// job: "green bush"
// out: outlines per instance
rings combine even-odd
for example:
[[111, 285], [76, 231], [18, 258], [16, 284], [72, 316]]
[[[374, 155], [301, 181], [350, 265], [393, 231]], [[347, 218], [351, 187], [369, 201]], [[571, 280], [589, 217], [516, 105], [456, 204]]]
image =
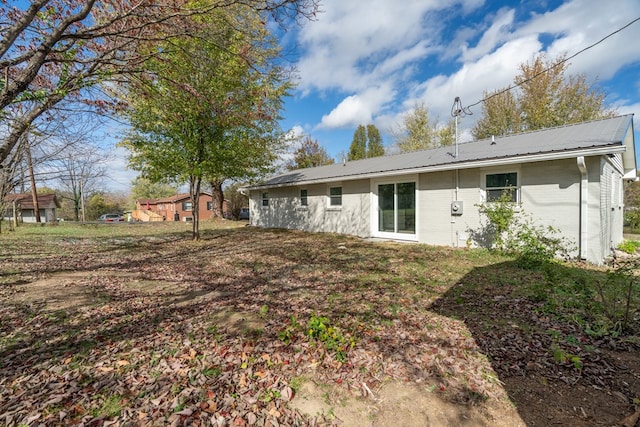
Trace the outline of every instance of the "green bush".
[[519, 205], [512, 202], [512, 198], [509, 192], [505, 191], [499, 200], [478, 205], [480, 212], [486, 217], [486, 221], [481, 230], [472, 232], [473, 238], [482, 245], [517, 258], [518, 265], [524, 268], [535, 268], [556, 257], [568, 258], [568, 254], [572, 249], [569, 241], [561, 236], [559, 231], [553, 227], [536, 225], [532, 218], [521, 210]]
[[624, 221], [625, 225], [629, 228], [631, 232], [636, 232], [640, 233], [640, 210], [629, 210], [624, 213]]

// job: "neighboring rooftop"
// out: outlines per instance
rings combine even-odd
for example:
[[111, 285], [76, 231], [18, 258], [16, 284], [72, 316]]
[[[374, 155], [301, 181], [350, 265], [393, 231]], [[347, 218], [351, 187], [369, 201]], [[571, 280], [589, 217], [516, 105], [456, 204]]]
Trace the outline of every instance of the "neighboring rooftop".
[[[7, 203], [11, 203], [15, 202], [19, 203], [22, 209], [34, 209], [34, 205], [32, 195], [31, 193], [10, 193], [5, 196], [4, 201]], [[39, 208], [60, 208], [60, 205], [55, 194], [37, 194]]]
[[577, 155], [624, 153], [625, 170], [636, 170], [635, 151], [632, 128], [633, 124], [633, 114], [546, 129], [462, 143], [458, 144], [458, 157], [455, 156], [455, 145], [353, 161], [318, 167], [294, 170], [271, 178], [262, 183], [248, 187], [251, 189], [356, 179], [387, 175], [424, 172], [439, 170], [459, 169], [511, 162], [515, 160], [528, 161], [573, 157]]

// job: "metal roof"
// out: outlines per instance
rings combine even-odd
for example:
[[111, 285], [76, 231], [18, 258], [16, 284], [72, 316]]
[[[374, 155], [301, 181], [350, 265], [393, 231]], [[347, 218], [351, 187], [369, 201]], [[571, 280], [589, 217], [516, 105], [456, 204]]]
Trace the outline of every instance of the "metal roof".
[[248, 189], [260, 189], [274, 187], [358, 179], [371, 177], [468, 168], [496, 164], [557, 159], [582, 155], [608, 154], [629, 151], [625, 156], [632, 155], [635, 170], [635, 157], [633, 137], [625, 138], [632, 127], [633, 114], [523, 133], [491, 138], [458, 144], [458, 155], [455, 157], [456, 146], [449, 146], [353, 161], [318, 167], [294, 170], [271, 178], [260, 184], [249, 186]]

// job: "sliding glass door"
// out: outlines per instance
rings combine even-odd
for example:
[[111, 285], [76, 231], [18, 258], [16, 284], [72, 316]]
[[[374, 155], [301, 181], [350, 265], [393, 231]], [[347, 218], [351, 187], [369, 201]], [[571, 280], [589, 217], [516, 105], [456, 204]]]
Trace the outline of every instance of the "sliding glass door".
[[415, 210], [416, 205], [415, 196], [415, 182], [405, 182], [407, 183], [378, 184], [378, 231], [383, 232], [394, 233], [415, 234], [415, 219], [416, 215]]

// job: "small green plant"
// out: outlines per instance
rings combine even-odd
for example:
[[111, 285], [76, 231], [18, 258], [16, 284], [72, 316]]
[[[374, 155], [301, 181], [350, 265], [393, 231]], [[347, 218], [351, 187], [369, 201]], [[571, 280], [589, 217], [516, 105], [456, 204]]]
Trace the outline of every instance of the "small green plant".
[[604, 314], [613, 325], [612, 329], [620, 331], [629, 329], [633, 318], [638, 310], [638, 301], [640, 298], [640, 277], [637, 273], [640, 269], [640, 257], [623, 263], [616, 268], [607, 272], [606, 281], [596, 281], [597, 294], [603, 307]]
[[583, 362], [579, 356], [569, 353], [565, 351], [555, 344], [552, 348], [553, 352], [554, 361], [557, 363], [569, 363], [573, 364], [574, 368], [578, 370], [581, 370], [583, 366]]
[[624, 252], [629, 254], [633, 254], [638, 250], [640, 249], [640, 241], [625, 240], [618, 245], [617, 248], [618, 249]]
[[285, 328], [285, 329], [278, 332], [278, 336], [281, 341], [287, 344], [287, 345], [291, 343], [292, 339], [298, 331], [300, 326], [295, 316], [291, 316], [289, 323]]
[[122, 404], [122, 400], [121, 396], [117, 395], [111, 395], [105, 399], [100, 407], [92, 411], [93, 415], [97, 417], [102, 417], [109, 418], [119, 416], [123, 408]]
[[209, 378], [213, 377], [217, 377], [221, 373], [221, 369], [218, 367], [210, 367], [203, 370], [202, 373], [205, 377]]
[[260, 309], [260, 316], [263, 318], [265, 318], [268, 312], [268, 307], [265, 303], [265, 305], [262, 305]]
[[353, 338], [347, 339], [337, 327], [331, 326], [328, 318], [320, 316], [314, 314], [309, 321], [307, 329], [307, 335], [312, 338], [324, 343], [326, 349], [331, 352], [335, 352], [336, 359], [341, 362], [345, 362], [348, 348], [353, 346], [355, 343]]
[[259, 398], [264, 402], [269, 402], [273, 400], [277, 399], [281, 397], [281, 392], [277, 390], [273, 389], [269, 389]]

